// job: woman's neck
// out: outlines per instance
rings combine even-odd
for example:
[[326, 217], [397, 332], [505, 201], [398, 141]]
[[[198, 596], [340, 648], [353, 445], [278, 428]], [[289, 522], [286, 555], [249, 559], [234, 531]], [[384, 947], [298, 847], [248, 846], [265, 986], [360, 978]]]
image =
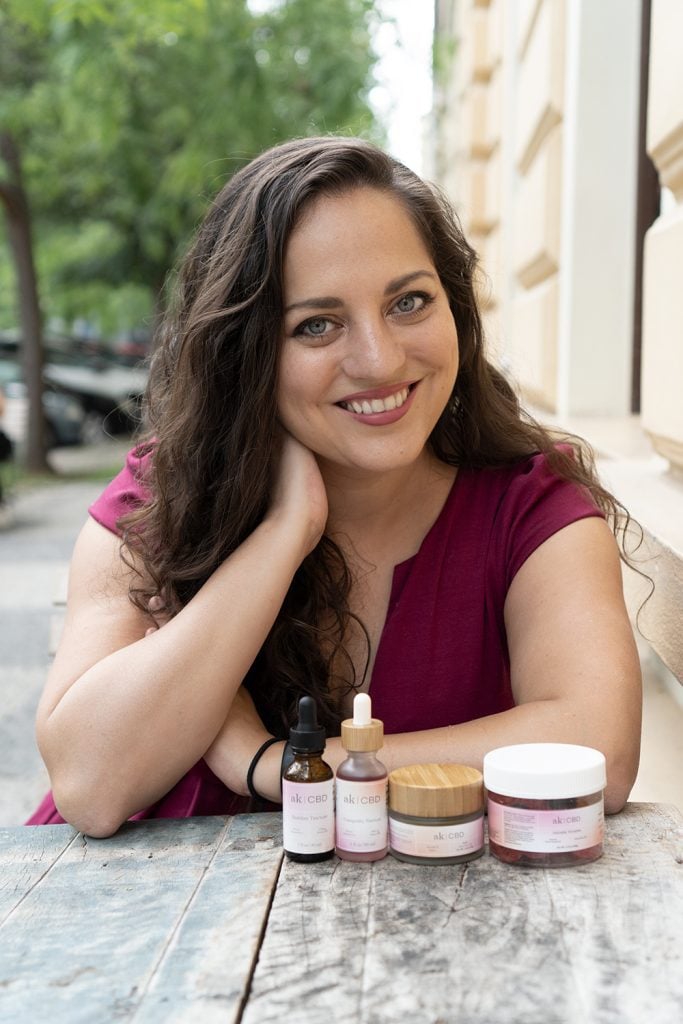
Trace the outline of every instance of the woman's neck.
[[456, 469], [441, 462], [426, 449], [419, 461], [410, 466], [382, 474], [359, 474], [338, 466], [320, 466], [328, 493], [329, 515], [326, 533], [346, 546], [345, 537], [357, 552], [364, 553], [367, 549], [378, 554], [384, 548], [394, 553], [396, 563], [413, 554], [441, 510], [455, 478]]

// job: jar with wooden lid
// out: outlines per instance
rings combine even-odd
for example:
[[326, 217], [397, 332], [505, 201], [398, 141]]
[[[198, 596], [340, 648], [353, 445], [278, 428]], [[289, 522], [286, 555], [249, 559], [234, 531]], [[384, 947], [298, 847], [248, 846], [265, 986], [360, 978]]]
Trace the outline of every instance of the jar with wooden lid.
[[455, 864], [475, 859], [484, 852], [484, 802], [483, 779], [481, 772], [468, 766], [453, 764], [406, 765], [389, 773], [389, 842], [391, 854], [397, 859], [411, 863], [442, 865]]

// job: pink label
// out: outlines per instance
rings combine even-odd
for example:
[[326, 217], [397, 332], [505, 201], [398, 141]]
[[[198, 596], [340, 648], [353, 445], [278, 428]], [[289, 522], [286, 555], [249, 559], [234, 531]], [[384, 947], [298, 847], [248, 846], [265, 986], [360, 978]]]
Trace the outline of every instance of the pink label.
[[363, 782], [336, 779], [336, 844], [339, 849], [355, 853], [367, 853], [385, 849], [388, 841], [387, 803], [388, 781], [386, 777], [382, 779]]
[[283, 780], [282, 786], [283, 804], [283, 848], [292, 853], [309, 854], [322, 853], [334, 849], [335, 843], [334, 781], [332, 779], [319, 783], [299, 783]]
[[602, 843], [604, 836], [604, 809], [602, 800], [590, 805], [576, 808], [555, 810], [529, 810], [501, 805], [489, 798], [488, 803], [488, 818], [489, 838], [496, 844], [516, 851], [556, 853], [578, 851], [591, 848]]
[[414, 824], [390, 818], [389, 825], [390, 847], [397, 852], [412, 856], [441, 858], [466, 855], [482, 849], [484, 841], [484, 832], [483, 815], [469, 822], [444, 825], [422, 824]]

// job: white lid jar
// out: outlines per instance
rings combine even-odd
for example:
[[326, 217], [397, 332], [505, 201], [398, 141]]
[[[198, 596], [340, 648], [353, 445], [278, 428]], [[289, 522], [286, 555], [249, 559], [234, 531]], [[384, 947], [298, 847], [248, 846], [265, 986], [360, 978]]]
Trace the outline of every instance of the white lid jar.
[[543, 866], [567, 866], [597, 859], [602, 854], [604, 834], [604, 790], [606, 782], [606, 764], [604, 755], [595, 749], [579, 745], [556, 743], [533, 743], [507, 746], [488, 752], [483, 761], [484, 783], [488, 792], [489, 849], [493, 855], [507, 863]]

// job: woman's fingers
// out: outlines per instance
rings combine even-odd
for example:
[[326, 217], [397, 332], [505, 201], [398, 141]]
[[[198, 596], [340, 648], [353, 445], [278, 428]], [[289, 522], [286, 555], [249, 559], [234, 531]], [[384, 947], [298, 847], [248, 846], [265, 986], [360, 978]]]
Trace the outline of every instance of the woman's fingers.
[[324, 531], [328, 514], [327, 496], [324, 483], [314, 454], [290, 435], [283, 431], [283, 443], [272, 498], [270, 514], [284, 517], [296, 524], [303, 534], [306, 553], [314, 548]]
[[167, 622], [169, 617], [166, 613], [166, 605], [162, 596], [157, 594], [150, 598], [148, 604], [148, 610], [155, 623], [146, 629], [145, 633], [145, 637], [152, 635]]

